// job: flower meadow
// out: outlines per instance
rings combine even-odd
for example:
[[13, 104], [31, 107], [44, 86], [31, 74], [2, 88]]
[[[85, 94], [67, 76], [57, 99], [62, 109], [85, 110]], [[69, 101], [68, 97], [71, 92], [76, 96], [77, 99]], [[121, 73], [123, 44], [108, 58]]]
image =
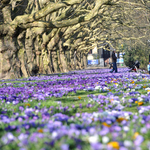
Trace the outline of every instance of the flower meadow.
[[82, 70], [78, 71], [72, 71], [65, 75], [61, 74], [53, 76], [47, 76], [31, 77], [23, 79], [9, 80], [0, 80], [0, 87], [0, 149], [3, 150], [66, 150], [146, 150], [150, 149], [150, 74], [128, 72], [128, 68], [118, 68], [119, 73], [109, 73], [109, 69]]

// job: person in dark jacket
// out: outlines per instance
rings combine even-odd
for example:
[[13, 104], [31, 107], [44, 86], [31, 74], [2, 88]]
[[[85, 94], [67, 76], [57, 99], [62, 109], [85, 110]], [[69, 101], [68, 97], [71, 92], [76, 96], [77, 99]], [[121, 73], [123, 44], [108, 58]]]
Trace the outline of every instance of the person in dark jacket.
[[117, 69], [117, 62], [116, 64], [117, 60], [116, 52], [115, 49], [112, 53], [112, 58], [113, 68], [110, 72], [112, 73], [114, 70], [116, 74], [118, 72]]

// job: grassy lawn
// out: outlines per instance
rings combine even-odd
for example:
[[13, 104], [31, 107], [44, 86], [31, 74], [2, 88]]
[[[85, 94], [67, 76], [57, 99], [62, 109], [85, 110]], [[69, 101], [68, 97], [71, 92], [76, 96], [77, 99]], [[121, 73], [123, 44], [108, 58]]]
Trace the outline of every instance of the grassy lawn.
[[[64, 143], [68, 144], [71, 150], [77, 150], [76, 145], [81, 141], [82, 149], [91, 150], [90, 145], [90, 138], [95, 138], [93, 133], [96, 129], [96, 133], [100, 133], [104, 130], [108, 132], [105, 136], [100, 134], [98, 141], [107, 145], [107, 143], [117, 141], [123, 145], [123, 142], [130, 140], [133, 146], [128, 148], [134, 149], [133, 143], [135, 142], [136, 136], [141, 135], [145, 138], [141, 146], [143, 150], [147, 150], [147, 145], [149, 141], [150, 131], [145, 132], [144, 129], [148, 126], [150, 122], [146, 122], [143, 118], [148, 117], [150, 113], [146, 112], [141, 115], [139, 112], [138, 108], [142, 106], [149, 106], [149, 102], [144, 101], [140, 106], [138, 102], [128, 102], [132, 100], [137, 99], [136, 101], [140, 101], [139, 98], [143, 95], [148, 96], [147, 91], [144, 89], [149, 87], [150, 80], [142, 80], [134, 83], [133, 81], [119, 82], [121, 79], [115, 80], [113, 78], [111, 82], [104, 81], [106, 82], [100, 81], [107, 90], [88, 90], [90, 91], [82, 90], [78, 90], [75, 92], [70, 92], [61, 97], [49, 96], [45, 97], [45, 99], [37, 99], [33, 96], [19, 101], [19, 103], [15, 104], [12, 101], [8, 103], [8, 102], [5, 98], [1, 99], [0, 110], [1, 118], [4, 122], [0, 123], [0, 137], [1, 139], [6, 138], [7, 133], [12, 133], [16, 137], [20, 136], [20, 134], [25, 134], [29, 135], [28, 144], [28, 149], [33, 150], [36, 148], [37, 150], [41, 148], [46, 141], [51, 140], [50, 142], [54, 142], [55, 139], [55, 146], [53, 147], [51, 143], [46, 146], [46, 150], [50, 149], [55, 150], [60, 150], [60, 146]], [[31, 81], [6, 81], [5, 83], [13, 83], [10, 87], [3, 82], [1, 88], [5, 89], [5, 85], [11, 92], [11, 89], [26, 87], [27, 92], [29, 96], [32, 92], [32, 86], [33, 88], [33, 92], [41, 91], [47, 93], [41, 88], [47, 85], [41, 85], [46, 83], [51, 80], [33, 80]], [[14, 149], [20, 141], [18, 141], [15, 143], [9, 143], [4, 146], [0, 140], [0, 147], [3, 150], [10, 150]], [[65, 130], [64, 135], [61, 139], [53, 138], [56, 136], [57, 128], [60, 133], [66, 129], [71, 136], [66, 134]], [[69, 132], [73, 132], [74, 128], [78, 130], [76, 132], [82, 132], [89, 133], [85, 136], [80, 133], [79, 137]], [[116, 101], [120, 101], [124, 109], [120, 110], [114, 108], [118, 105], [112, 103]], [[121, 116], [121, 112], [130, 112], [134, 114], [129, 117]], [[32, 143], [32, 136], [36, 137], [37, 136], [41, 136], [38, 141]], [[116, 117], [112, 112], [112, 116], [107, 114], [113, 111], [118, 113], [119, 117]], [[96, 85], [100, 85], [97, 80], [94, 80], [92, 84]], [[105, 139], [107, 135], [107, 137], [109, 142], [103, 142], [103, 136]], [[88, 87], [89, 83], [82, 84], [82, 86]], [[70, 87], [74, 87], [73, 82], [67, 86]], [[69, 117], [68, 121], [65, 120], [66, 114], [68, 118]], [[20, 91], [16, 96], [22, 95]], [[134, 88], [140, 86], [139, 90]], [[97, 117], [98, 111], [101, 115]], [[63, 92], [58, 90], [57, 92], [59, 93]], [[60, 127], [56, 126], [60, 124], [62, 125]], [[77, 127], [72, 128], [71, 127], [72, 125]], [[80, 87], [80, 84], [75, 86]], [[27, 82], [29, 84], [23, 84]], [[52, 86], [56, 86], [56, 82], [55, 84]], [[94, 111], [96, 115], [94, 117]], [[123, 120], [120, 120], [119, 116]], [[64, 84], [65, 89], [67, 89]], [[89, 114], [86, 116], [87, 112]], [[143, 133], [141, 132], [143, 129]], [[59, 83], [58, 86], [59, 89]]]
[[[78, 112], [81, 113], [85, 112], [90, 113], [96, 111], [98, 111], [100, 107], [101, 109], [102, 107], [103, 111], [106, 105], [105, 104], [102, 106], [94, 101], [92, 105], [95, 106], [91, 108], [87, 108], [86, 106], [89, 102], [90, 98], [89, 99], [88, 95], [103, 95], [107, 96], [107, 93], [110, 91], [106, 92], [92, 91], [86, 91], [82, 90], [80, 91], [75, 92], [77, 93], [72, 92], [67, 94], [69, 95], [65, 96], [59, 97], [54, 97], [48, 98], [45, 100], [44, 101], [34, 100], [33, 101], [29, 99], [27, 103], [29, 103], [30, 106], [27, 105], [23, 103], [19, 103], [18, 105], [14, 105], [13, 107], [13, 104], [6, 105], [4, 104], [7, 109], [11, 108], [10, 111], [10, 114], [14, 113], [12, 112], [11, 111], [13, 110], [17, 112], [18, 111], [20, 106], [25, 106], [25, 105], [31, 108], [34, 108], [35, 106], [39, 106], [39, 108], [44, 108], [44, 107], [48, 108], [52, 106], [57, 107], [60, 102], [63, 107], [69, 106], [68, 107], [72, 108], [72, 106], [74, 106], [74, 110], [72, 113], [74, 114], [69, 113], [69, 115], [73, 115]], [[137, 104], [132, 104], [132, 106], [130, 107], [124, 107], [126, 108], [122, 110], [124, 111], [131, 111], [129, 112], [137, 113]], [[146, 94], [146, 91], [142, 89], [140, 89], [135, 91], [141, 92], [139, 93], [141, 94]], [[142, 84], [144, 85], [150, 83], [150, 82], [142, 81], [135, 84]], [[124, 94], [121, 94], [117, 96], [121, 99], [123, 95]], [[110, 92], [114, 94], [118, 92], [114, 91], [114, 90]], [[131, 96], [127, 96], [126, 99], [128, 99], [132, 98]], [[112, 84], [106, 84], [111, 87], [114, 84], [110, 83]], [[130, 91], [123, 90], [124, 93], [126, 93]], [[43, 80], [41, 81], [31, 81], [34, 82], [43, 82]], [[16, 83], [20, 83], [23, 81], [15, 81], [17, 82]], [[145, 104], [142, 106], [147, 106], [150, 104], [148, 103], [149, 104]], [[82, 105], [82, 108], [80, 108], [80, 105]], [[14, 83], [15, 83], [15, 82], [11, 82]], [[2, 106], [3, 108], [3, 105]]]

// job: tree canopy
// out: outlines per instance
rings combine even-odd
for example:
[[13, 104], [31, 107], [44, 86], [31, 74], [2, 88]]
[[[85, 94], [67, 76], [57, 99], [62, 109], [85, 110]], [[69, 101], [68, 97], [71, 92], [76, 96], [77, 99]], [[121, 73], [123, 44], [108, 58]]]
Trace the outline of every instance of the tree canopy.
[[150, 17], [149, 13], [150, 4], [148, 0], [72, 0], [1, 0], [0, 4], [0, 75], [1, 79], [25, 77], [38, 73], [47, 73], [66, 72], [70, 70], [85, 68], [87, 63], [86, 60], [87, 54], [96, 44], [107, 42], [113, 45], [118, 50], [118, 43], [122, 43], [126, 42], [126, 44], [130, 45], [132, 41], [140, 43], [145, 45], [145, 40], [149, 39], [149, 21]]

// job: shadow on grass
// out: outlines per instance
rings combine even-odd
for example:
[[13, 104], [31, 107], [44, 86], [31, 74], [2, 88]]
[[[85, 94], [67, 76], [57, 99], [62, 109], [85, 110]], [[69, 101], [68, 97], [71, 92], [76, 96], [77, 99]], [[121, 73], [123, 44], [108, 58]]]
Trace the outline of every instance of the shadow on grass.
[[85, 91], [81, 90], [83, 91], [78, 91], [75, 93], [71, 92], [73, 93], [69, 93], [69, 95], [74, 96], [88, 95], [93, 94], [102, 94], [100, 92], [96, 91]]
[[77, 101], [77, 102], [81, 101], [79, 102], [83, 102], [84, 99], [89, 99], [88, 96], [88, 95], [93, 94], [97, 95], [102, 94], [106, 94], [104, 93], [100, 93], [96, 91], [78, 91], [75, 93], [72, 92], [70, 93], [66, 96], [60, 97], [51, 97], [50, 100], [56, 101], [60, 101], [64, 103], [68, 102], [68, 103]]

